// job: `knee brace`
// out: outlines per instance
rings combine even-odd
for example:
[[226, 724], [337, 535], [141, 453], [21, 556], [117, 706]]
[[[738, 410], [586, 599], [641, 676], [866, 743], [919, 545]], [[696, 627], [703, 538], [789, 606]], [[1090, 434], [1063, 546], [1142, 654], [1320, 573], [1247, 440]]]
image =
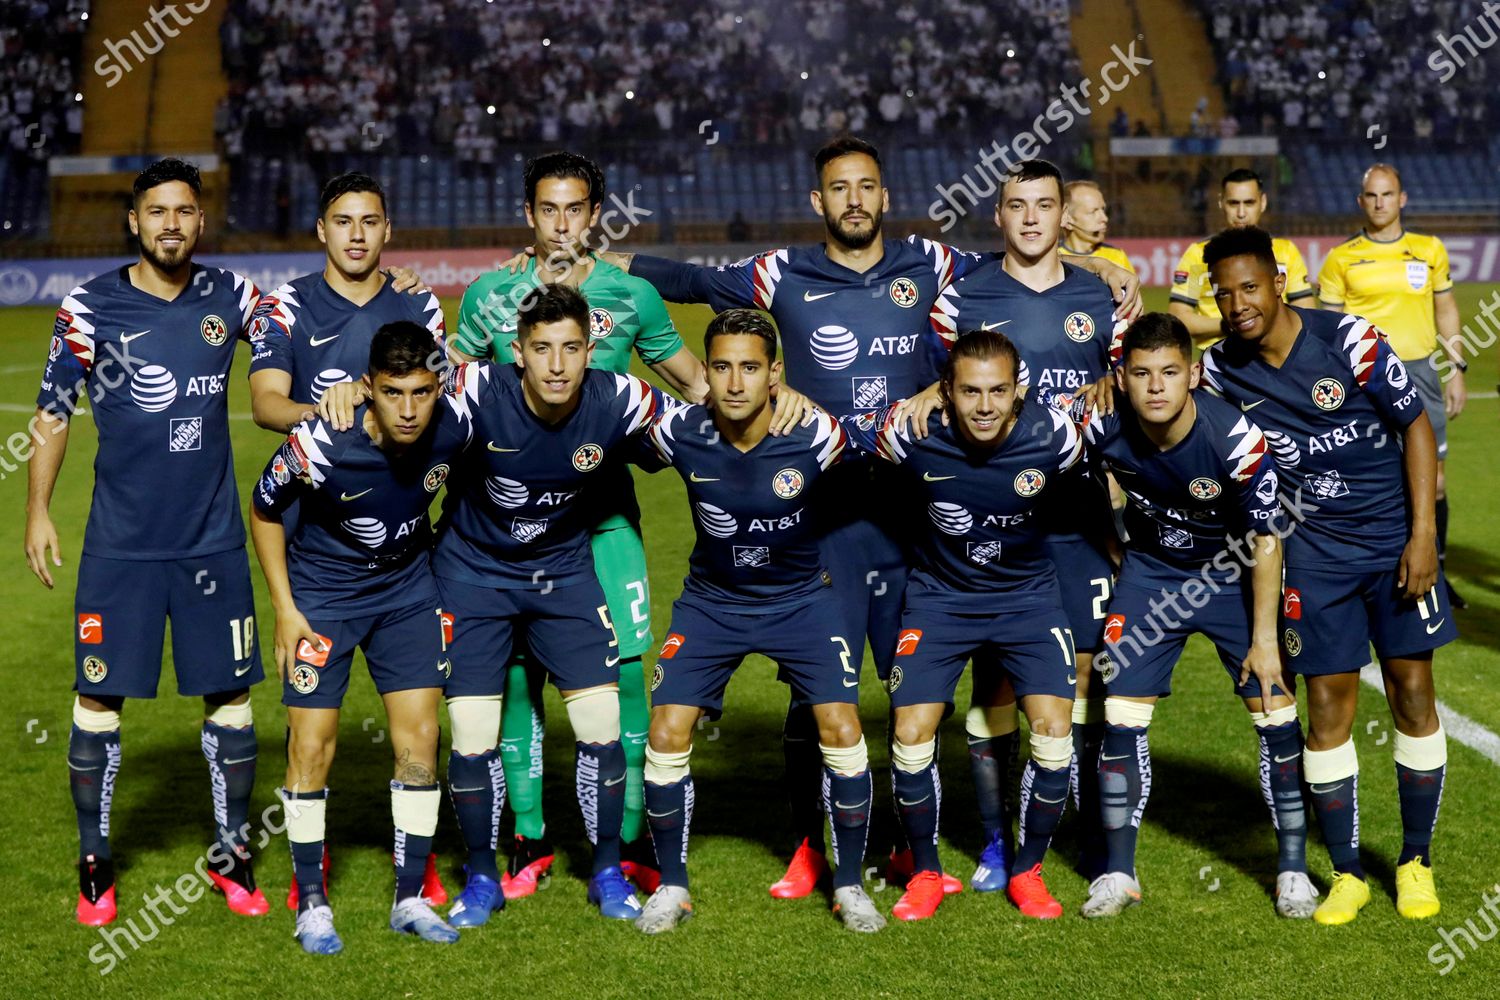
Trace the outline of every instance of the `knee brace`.
[[463, 756], [476, 756], [495, 749], [498, 743], [502, 700], [500, 695], [459, 697], [448, 699], [447, 704], [451, 723], [453, 751]]
[[611, 687], [600, 687], [573, 693], [563, 699], [577, 743], [603, 745], [620, 741], [621, 730], [618, 690]]

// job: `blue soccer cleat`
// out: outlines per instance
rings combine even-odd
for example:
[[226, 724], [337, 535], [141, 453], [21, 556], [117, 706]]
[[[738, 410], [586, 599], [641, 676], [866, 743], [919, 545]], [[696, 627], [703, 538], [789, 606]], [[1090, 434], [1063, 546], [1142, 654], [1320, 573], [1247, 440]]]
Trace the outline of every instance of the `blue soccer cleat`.
[[642, 907], [631, 886], [618, 866], [611, 866], [594, 875], [589, 882], [588, 899], [591, 904], [597, 905], [602, 916], [612, 919], [625, 920], [634, 920], [642, 913]]
[[428, 902], [422, 896], [412, 896], [395, 903], [391, 912], [390, 923], [391, 929], [400, 933], [413, 935], [426, 942], [450, 944], [459, 940], [459, 932], [435, 913]]
[[449, 911], [449, 924], [454, 927], [473, 927], [485, 924], [493, 913], [504, 909], [505, 898], [496, 880], [482, 874], [469, 873], [466, 866], [467, 881], [464, 889]]
[[982, 853], [975, 871], [971, 879], [971, 887], [978, 892], [992, 892], [1004, 890], [1009, 883], [1009, 870], [1012, 860], [1012, 852], [1001, 831], [996, 831]]
[[332, 955], [340, 953], [343, 949], [343, 942], [334, 928], [331, 908], [327, 905], [311, 906], [297, 915], [296, 921], [295, 936], [305, 953], [319, 955]]

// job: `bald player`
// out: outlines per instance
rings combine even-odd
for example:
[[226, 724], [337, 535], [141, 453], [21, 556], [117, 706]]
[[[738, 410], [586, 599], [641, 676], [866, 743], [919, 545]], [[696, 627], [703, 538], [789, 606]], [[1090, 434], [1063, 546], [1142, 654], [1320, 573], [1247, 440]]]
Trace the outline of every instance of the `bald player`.
[[1075, 180], [1063, 185], [1064, 201], [1062, 219], [1063, 234], [1058, 247], [1060, 255], [1065, 258], [1100, 258], [1134, 273], [1136, 272], [1124, 250], [1105, 242], [1108, 229], [1108, 210], [1105, 197], [1097, 183], [1091, 180]]

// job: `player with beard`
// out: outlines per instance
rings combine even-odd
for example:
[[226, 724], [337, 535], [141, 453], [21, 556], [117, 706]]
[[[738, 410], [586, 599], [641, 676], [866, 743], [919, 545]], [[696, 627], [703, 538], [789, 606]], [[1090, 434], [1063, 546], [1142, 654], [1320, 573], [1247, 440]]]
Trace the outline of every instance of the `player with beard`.
[[[68, 444], [70, 419], [88, 394], [98, 434], [93, 495], [78, 572], [76, 596], [75, 697], [68, 752], [69, 775], [80, 838], [78, 922], [96, 926], [114, 921], [117, 910], [110, 840], [111, 810], [121, 758], [121, 715], [124, 699], [156, 697], [166, 621], [170, 618], [178, 693], [204, 699], [201, 748], [208, 761], [216, 830], [207, 875], [235, 913], [260, 916], [270, 909], [252, 874], [248, 816], [258, 750], [248, 689], [263, 677], [255, 630], [254, 605], [230, 444], [227, 381], [238, 339], [243, 339], [258, 293], [245, 276], [192, 262], [204, 224], [199, 170], [171, 157], [151, 164], [135, 179], [128, 223], [141, 248], [137, 262], [105, 273], [70, 291], [59, 310], [38, 401], [35, 455], [30, 463], [25, 548], [30, 569], [50, 589], [54, 584], [49, 566], [62, 566], [59, 542], [48, 508]], [[175, 813], [183, 804], [166, 792], [156, 809]]]

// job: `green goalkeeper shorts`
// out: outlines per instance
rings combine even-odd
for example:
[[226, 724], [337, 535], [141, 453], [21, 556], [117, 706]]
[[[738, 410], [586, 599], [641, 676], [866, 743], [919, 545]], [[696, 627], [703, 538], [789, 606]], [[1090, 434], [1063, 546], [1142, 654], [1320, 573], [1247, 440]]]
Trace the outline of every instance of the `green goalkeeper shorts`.
[[623, 659], [642, 656], [653, 644], [650, 616], [651, 606], [645, 554], [638, 526], [619, 516], [605, 520], [591, 535], [591, 545], [597, 578], [604, 592], [609, 612], [619, 643], [619, 656]]

